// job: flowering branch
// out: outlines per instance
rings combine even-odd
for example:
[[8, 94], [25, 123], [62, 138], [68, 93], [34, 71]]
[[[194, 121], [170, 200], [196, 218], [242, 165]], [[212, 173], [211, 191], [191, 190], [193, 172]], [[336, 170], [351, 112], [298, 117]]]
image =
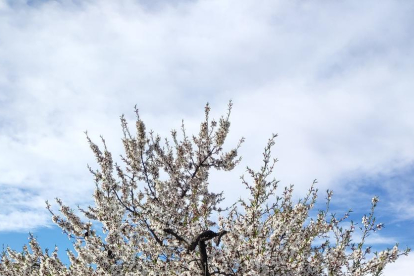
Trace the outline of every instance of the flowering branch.
[[70, 266], [64, 265], [58, 256], [57, 248], [50, 254], [43, 251], [34, 236], [30, 236], [29, 244], [20, 252], [7, 248], [0, 258], [0, 275], [124, 275], [167, 276], [174, 275], [193, 276], [229, 275], [233, 276], [280, 275], [379, 275], [387, 264], [395, 261], [402, 255], [408, 254], [410, 250], [400, 251], [398, 245], [370, 256], [371, 247], [365, 245], [367, 237], [373, 232], [381, 230], [383, 224], [375, 222], [374, 211], [379, 199], [374, 197], [369, 215], [363, 217], [360, 229], [363, 233], [360, 242], [354, 243], [352, 239], [356, 226], [352, 221], [349, 227], [342, 227], [350, 212], [339, 218], [328, 213], [333, 191], [327, 191], [326, 208], [318, 211], [317, 216], [309, 216], [319, 196], [315, 181], [304, 198], [294, 203], [292, 185], [278, 192], [278, 182], [272, 176], [277, 159], [272, 158], [271, 150], [275, 142], [276, 134], [272, 135], [264, 149], [262, 166], [257, 170], [247, 167], [247, 177], [241, 176], [241, 182], [249, 192], [249, 196], [224, 209], [220, 205], [224, 199], [223, 193], [215, 193], [209, 190], [209, 176], [212, 169], [230, 171], [240, 162], [238, 151], [244, 139], [228, 152], [223, 152], [223, 145], [229, 132], [232, 103], [230, 101], [227, 114], [217, 121], [209, 119], [210, 105], [206, 106], [198, 135], [188, 136], [183, 123], [181, 127], [181, 141], [176, 130], [171, 131], [171, 141], [148, 131], [136, 108], [136, 137], [131, 134], [125, 116], [121, 117], [125, 155], [121, 157], [123, 164], [115, 164], [102, 136], [102, 148], [95, 144], [86, 133], [87, 140], [96, 158], [99, 169], [95, 170], [88, 166], [95, 180], [94, 205], [76, 211], [65, 205], [60, 199], [56, 199], [59, 212], [53, 211], [50, 204], [45, 202], [53, 220], [74, 243], [74, 252], [67, 250]]

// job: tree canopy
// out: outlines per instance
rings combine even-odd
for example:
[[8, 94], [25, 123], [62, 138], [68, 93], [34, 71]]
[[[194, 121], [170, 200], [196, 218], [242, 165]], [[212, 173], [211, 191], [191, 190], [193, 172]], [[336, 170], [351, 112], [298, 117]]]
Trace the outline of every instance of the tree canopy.
[[[237, 153], [244, 138], [231, 150], [225, 152], [222, 148], [230, 130], [230, 116], [232, 105], [230, 101], [227, 114], [217, 121], [210, 118], [210, 105], [205, 105], [205, 118], [201, 123], [198, 135], [188, 135], [183, 123], [180, 131], [172, 130], [170, 139], [163, 138], [148, 130], [136, 110], [136, 135], [132, 134], [123, 115], [121, 121], [125, 153], [122, 157], [123, 164], [116, 164], [103, 138], [100, 147], [87, 136], [87, 140], [96, 158], [99, 169], [88, 167], [94, 178], [96, 188], [93, 195], [94, 205], [74, 210], [57, 198], [58, 212], [46, 201], [53, 220], [73, 242], [75, 250], [66, 250], [71, 264], [65, 265], [59, 258], [57, 248], [52, 252], [42, 250], [35, 237], [31, 235], [29, 244], [20, 252], [7, 248], [0, 261], [0, 275], [199, 275], [203, 276], [222, 275], [244, 276], [265, 275], [380, 275], [387, 264], [395, 261], [410, 250], [401, 251], [398, 246], [379, 252], [372, 252], [371, 247], [365, 245], [366, 238], [373, 232], [381, 229], [384, 225], [376, 222], [374, 211], [379, 198], [373, 197], [370, 213], [362, 218], [360, 223], [348, 222], [349, 211], [340, 217], [330, 213], [329, 206], [333, 191], [327, 191], [326, 208], [310, 214], [314, 208], [318, 195], [315, 181], [304, 198], [293, 200], [293, 185], [280, 190], [278, 181], [273, 178], [273, 169], [277, 160], [272, 158], [271, 151], [276, 135], [271, 136], [263, 152], [263, 162], [257, 171], [247, 166], [246, 176], [241, 177], [241, 183], [249, 192], [248, 198], [239, 200], [230, 206], [223, 206], [224, 194], [212, 192], [209, 188], [209, 170], [231, 171], [241, 160]], [[353, 235], [359, 228], [362, 234], [359, 241], [354, 240]]]

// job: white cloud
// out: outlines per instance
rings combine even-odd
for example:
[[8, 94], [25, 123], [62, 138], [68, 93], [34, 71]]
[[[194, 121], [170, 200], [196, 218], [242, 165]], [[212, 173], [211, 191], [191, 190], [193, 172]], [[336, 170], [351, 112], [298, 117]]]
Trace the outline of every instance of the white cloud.
[[0, 231], [13, 231], [25, 229], [34, 229], [42, 225], [48, 225], [49, 218], [37, 210], [32, 211], [14, 211], [10, 213], [6, 214], [0, 214], [0, 218], [2, 222], [0, 226]]
[[388, 265], [384, 270], [384, 276], [407, 276], [412, 275], [412, 270], [414, 261], [414, 257], [411, 253], [411, 255], [399, 257], [401, 258], [396, 262]]
[[[133, 107], [136, 103], [149, 127], [166, 134], [184, 118], [190, 129], [195, 129], [202, 116], [202, 106], [210, 100], [215, 114], [223, 113], [228, 99], [234, 99], [232, 143], [242, 136], [248, 138], [241, 151], [244, 156], [243, 165], [259, 166], [261, 151], [272, 131], [280, 133], [274, 153], [280, 159], [275, 176], [285, 184], [295, 183], [300, 192], [308, 188], [314, 178], [318, 178], [320, 187], [338, 189], [342, 179], [356, 176], [390, 172], [413, 162], [414, 112], [412, 45], [412, 3], [391, 1], [373, 2], [352, 1], [320, 4], [306, 2], [266, 1], [259, 5], [254, 1], [177, 1], [173, 3], [159, 1], [153, 6], [144, 6], [140, 1], [52, 1], [28, 5], [23, 1], [10, 5], [4, 0], [0, 2], [1, 21], [0, 26], [0, 130], [0, 184], [3, 189], [28, 189], [37, 195], [26, 200], [34, 206], [32, 224], [24, 224], [25, 217], [20, 215], [7, 221], [0, 219], [0, 229], [28, 229], [46, 224], [48, 218], [40, 201], [58, 196], [71, 205], [88, 201], [93, 184], [85, 163], [94, 164], [93, 156], [87, 146], [83, 131], [87, 129], [95, 141], [102, 133], [114, 155], [122, 153], [118, 116], [124, 113], [133, 120]], [[241, 166], [235, 174], [213, 174], [211, 183], [215, 189], [224, 189], [231, 201], [244, 193], [237, 181], [243, 170]]]

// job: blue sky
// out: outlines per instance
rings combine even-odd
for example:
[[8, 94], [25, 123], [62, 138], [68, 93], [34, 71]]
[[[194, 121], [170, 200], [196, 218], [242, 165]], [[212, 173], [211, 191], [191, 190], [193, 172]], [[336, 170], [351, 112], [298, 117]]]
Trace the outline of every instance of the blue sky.
[[[247, 138], [241, 150], [243, 162], [232, 174], [214, 173], [211, 177], [212, 189], [224, 190], [228, 204], [247, 193], [238, 180], [246, 166], [260, 166], [262, 148], [272, 133], [279, 133], [274, 152], [279, 161], [274, 175], [284, 185], [295, 184], [297, 197], [303, 195], [316, 177], [320, 190], [333, 189], [335, 210], [344, 212], [350, 208], [355, 209], [355, 220], [368, 211], [371, 196], [379, 195], [378, 217], [387, 227], [370, 241], [377, 249], [399, 242], [402, 247], [414, 245], [414, 133], [414, 1], [260, 1], [249, 0], [175, 1], [94, 0], [82, 1], [0, 1], [0, 244], [8, 244], [17, 249], [27, 242], [27, 232], [35, 233], [46, 247], [53, 247], [56, 242], [64, 251], [69, 242], [52, 224], [43, 202], [59, 197], [70, 206], [90, 204], [94, 183], [85, 166], [95, 164], [83, 133], [86, 129], [95, 141], [102, 134], [115, 157], [122, 153], [121, 134], [119, 116], [124, 113], [130, 121], [134, 119], [133, 107], [136, 103], [148, 127], [163, 135], [180, 126], [183, 118], [189, 131], [196, 131], [206, 102], [210, 102], [215, 118], [224, 113], [229, 99], [234, 101], [231, 133], [228, 144], [233, 146], [242, 135]], [[385, 275], [408, 275], [414, 258], [412, 254], [387, 268]]]

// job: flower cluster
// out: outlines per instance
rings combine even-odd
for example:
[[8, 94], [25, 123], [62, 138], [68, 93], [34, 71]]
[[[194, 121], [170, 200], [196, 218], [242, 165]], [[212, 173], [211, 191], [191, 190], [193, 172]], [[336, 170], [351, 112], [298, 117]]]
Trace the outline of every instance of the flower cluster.
[[379, 198], [373, 198], [370, 215], [363, 217], [360, 226], [362, 233], [361, 242], [351, 240], [357, 224], [352, 223], [348, 228], [342, 227], [342, 222], [348, 217], [348, 213], [339, 219], [329, 213], [329, 203], [333, 192], [328, 191], [326, 209], [318, 212], [316, 216], [309, 215], [317, 200], [317, 190], [313, 185], [305, 197], [297, 202], [292, 199], [293, 187], [287, 187], [277, 196], [278, 182], [271, 177], [276, 160], [271, 158], [271, 151], [276, 135], [272, 135], [264, 151], [263, 166], [257, 171], [247, 167], [248, 179], [242, 178], [242, 183], [250, 192], [249, 198], [240, 200], [228, 208], [222, 209], [219, 204], [224, 200], [223, 194], [209, 191], [209, 171], [213, 169], [231, 171], [240, 161], [238, 151], [243, 139], [230, 151], [224, 152], [223, 145], [229, 132], [230, 124], [229, 118], [232, 106], [230, 101], [228, 113], [217, 121], [209, 119], [210, 109], [208, 103], [205, 109], [205, 120], [201, 123], [199, 135], [187, 136], [183, 123], [180, 136], [174, 129], [171, 133], [171, 140], [164, 139], [147, 130], [137, 111], [136, 136], [132, 136], [125, 117], [121, 117], [125, 154], [122, 158], [123, 164], [115, 164], [103, 138], [101, 148], [86, 136], [99, 166], [98, 170], [90, 169], [96, 183], [93, 206], [75, 211], [58, 199], [59, 213], [55, 212], [47, 201], [47, 208], [51, 213], [52, 219], [74, 242], [74, 251], [67, 250], [70, 262], [67, 266], [58, 258], [57, 248], [51, 253], [42, 250], [34, 237], [30, 237], [29, 247], [24, 247], [23, 252], [18, 252], [9, 248], [3, 253], [0, 264], [0, 275], [167, 275], [236, 275], [240, 276], [267, 275], [379, 275], [385, 266], [410, 250], [400, 251], [397, 246], [375, 254], [364, 243], [369, 233], [382, 229], [382, 224], [377, 224], [373, 213]]

